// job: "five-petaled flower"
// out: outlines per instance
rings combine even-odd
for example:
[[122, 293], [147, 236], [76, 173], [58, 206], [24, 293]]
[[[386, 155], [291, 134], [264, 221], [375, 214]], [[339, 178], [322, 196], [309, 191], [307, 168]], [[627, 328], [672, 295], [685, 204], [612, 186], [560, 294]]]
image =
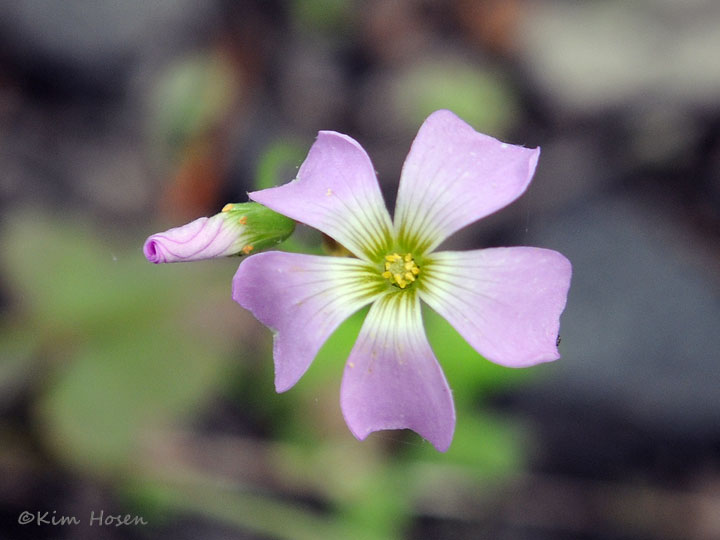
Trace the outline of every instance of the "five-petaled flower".
[[529, 247], [494, 248], [461, 252], [435, 250], [450, 234], [512, 202], [525, 191], [534, 173], [540, 151], [504, 143], [477, 132], [450, 111], [436, 111], [422, 124], [402, 169], [394, 219], [388, 213], [369, 157], [355, 139], [329, 130], [320, 132], [295, 180], [285, 185], [250, 193], [252, 200], [321, 231], [346, 247], [355, 257], [328, 257], [270, 251], [244, 259], [233, 280], [233, 298], [274, 331], [275, 386], [279, 393], [288, 390], [301, 378], [328, 337], [346, 318], [367, 304], [372, 304], [345, 367], [341, 388], [341, 410], [351, 431], [359, 440], [376, 430], [411, 428], [443, 452], [450, 446], [455, 426], [455, 411], [450, 389], [426, 337], [421, 316], [420, 299], [445, 318], [485, 358], [508, 367], [521, 367], [558, 359], [557, 342], [560, 315], [565, 306], [572, 268], [566, 257], [552, 250]]

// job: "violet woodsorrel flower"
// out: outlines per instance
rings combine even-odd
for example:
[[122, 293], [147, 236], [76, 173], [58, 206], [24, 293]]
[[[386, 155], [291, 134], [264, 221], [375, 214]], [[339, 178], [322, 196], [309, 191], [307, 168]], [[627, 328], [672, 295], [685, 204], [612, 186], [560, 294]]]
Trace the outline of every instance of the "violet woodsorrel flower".
[[346, 247], [356, 258], [327, 257], [269, 251], [243, 260], [233, 280], [233, 298], [274, 331], [275, 386], [279, 393], [290, 389], [306, 371], [322, 345], [343, 320], [367, 304], [372, 304], [346, 365], [341, 388], [341, 410], [351, 431], [359, 440], [376, 430], [411, 428], [443, 452], [450, 446], [455, 426], [455, 412], [450, 389], [426, 337], [421, 317], [420, 299], [447, 319], [478, 352], [491, 361], [510, 367], [523, 367], [559, 358], [556, 341], [571, 277], [571, 265], [563, 255], [551, 250], [529, 247], [496, 248], [461, 252], [433, 250], [453, 232], [509, 204], [525, 191], [534, 173], [540, 150], [506, 144], [477, 132], [450, 111], [436, 111], [422, 125], [403, 166], [393, 222], [385, 206], [370, 159], [361, 146], [349, 136], [329, 131], [320, 132], [295, 180], [283, 186], [250, 193], [250, 198], [280, 213], [318, 229]]
[[152, 235], [145, 242], [143, 250], [148, 261], [155, 263], [181, 262], [236, 255], [246, 255], [274, 245], [286, 239], [294, 230], [295, 222], [257, 203], [249, 202], [224, 205], [222, 212], [211, 217], [202, 217], [182, 226]]

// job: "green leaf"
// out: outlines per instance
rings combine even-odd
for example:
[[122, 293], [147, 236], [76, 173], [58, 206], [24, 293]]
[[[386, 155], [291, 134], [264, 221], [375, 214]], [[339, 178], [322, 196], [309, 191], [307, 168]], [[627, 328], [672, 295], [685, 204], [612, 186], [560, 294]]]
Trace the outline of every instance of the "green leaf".
[[494, 72], [456, 59], [430, 59], [412, 66], [401, 75], [393, 96], [397, 109], [405, 115], [405, 120], [408, 125], [418, 125], [431, 113], [439, 109], [450, 109], [479, 131], [500, 136], [508, 131], [515, 121], [518, 111], [513, 92], [501, 76]]
[[47, 218], [29, 214], [11, 216], [2, 241], [2, 271], [19, 301], [19, 309], [26, 312], [38, 334], [48, 337], [62, 333], [75, 334], [79, 332], [101, 333], [106, 329], [124, 325], [129, 321], [139, 323], [139, 319], [149, 322], [183, 304], [182, 296], [173, 295], [167, 285], [173, 283], [179, 286], [182, 280], [198, 280], [198, 270], [187, 267], [173, 271], [159, 272], [143, 258], [141, 244], [131, 252], [114, 238], [90, 223], [58, 221], [52, 222]]
[[260, 190], [269, 188], [286, 183], [296, 177], [297, 169], [307, 153], [307, 148], [298, 144], [282, 141], [277, 141], [269, 146], [263, 153], [261, 157], [256, 170], [255, 185], [255, 189]]
[[161, 75], [158, 86], [154, 89], [152, 119], [152, 126], [158, 138], [171, 153], [178, 152], [190, 141], [220, 123], [227, 114], [233, 102], [242, 90], [238, 75], [229, 61], [219, 55], [198, 55], [183, 57], [173, 64]]
[[[160, 426], [189, 415], [215, 387], [221, 367], [227, 360], [231, 328], [217, 312], [224, 298], [230, 305], [228, 279], [220, 264], [211, 273], [205, 265], [152, 265], [143, 259], [140, 242], [131, 252], [93, 224], [55, 221], [34, 214], [12, 215], [3, 239], [3, 273], [17, 297], [16, 342], [3, 340], [20, 360], [36, 367], [30, 376], [43, 381], [35, 412], [41, 436], [64, 461], [85, 471], [105, 472], [129, 465], [145, 436]], [[29, 349], [27, 336], [33, 336], [35, 344]], [[13, 361], [5, 366], [14, 372]], [[42, 370], [37, 368], [41, 352]]]
[[169, 322], [145, 327], [139, 327], [129, 334], [123, 331], [101, 342], [93, 343], [77, 353], [72, 362], [58, 372], [39, 406], [38, 412], [49, 442], [64, 460], [84, 470], [107, 471], [125, 467], [132, 463], [134, 455], [142, 449], [143, 439], [155, 429], [191, 414], [219, 381], [219, 373], [225, 357]]

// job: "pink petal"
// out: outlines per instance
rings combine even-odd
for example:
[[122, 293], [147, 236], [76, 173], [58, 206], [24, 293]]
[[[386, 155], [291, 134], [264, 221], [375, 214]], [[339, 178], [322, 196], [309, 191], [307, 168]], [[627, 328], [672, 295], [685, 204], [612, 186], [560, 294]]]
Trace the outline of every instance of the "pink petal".
[[504, 207], [522, 194], [529, 184], [534, 173], [540, 150], [507, 144], [480, 133], [449, 111], [441, 110], [430, 115], [420, 128], [403, 167], [395, 212], [395, 226], [401, 246], [419, 254], [430, 252], [455, 231]]
[[250, 193], [252, 199], [280, 213], [318, 229], [330, 236], [359, 257], [366, 257], [373, 260], [390, 249], [392, 224], [378, 185], [373, 166], [367, 154], [357, 142], [348, 136], [329, 131], [321, 131], [299, 171], [296, 179], [286, 185]]
[[422, 271], [421, 296], [434, 310], [447, 319], [464, 338], [481, 354], [493, 362], [510, 367], [522, 367], [558, 359], [557, 341], [560, 316], [565, 306], [572, 271], [570, 262], [561, 254], [551, 250], [529, 247], [512, 247], [459, 252], [440, 252], [427, 256]]
[[322, 345], [332, 333], [346, 318], [378, 296], [385, 287], [376, 271], [368, 272], [368, 264], [358, 259], [316, 256], [279, 252], [266, 252], [249, 257], [241, 263], [233, 280], [233, 299], [252, 312], [257, 319], [275, 331], [273, 356], [275, 364], [275, 383], [277, 392], [286, 391], [296, 383], [309, 367]]
[[246, 239], [243, 234], [245, 228], [235, 223], [231, 223], [222, 213], [209, 217], [203, 217], [195, 220], [183, 226], [173, 228], [161, 233], [154, 234], [147, 239], [143, 248], [144, 253], [148, 261], [155, 263], [181, 262], [227, 256], [238, 253]]
[[429, 441], [440, 451], [446, 451], [451, 442], [455, 424], [455, 413], [452, 397], [443, 373], [427, 341], [421, 319], [420, 304], [417, 296], [409, 291], [389, 294], [376, 301], [371, 308], [345, 368], [341, 391], [341, 405], [344, 417], [352, 433], [361, 440], [375, 430], [410, 428]]

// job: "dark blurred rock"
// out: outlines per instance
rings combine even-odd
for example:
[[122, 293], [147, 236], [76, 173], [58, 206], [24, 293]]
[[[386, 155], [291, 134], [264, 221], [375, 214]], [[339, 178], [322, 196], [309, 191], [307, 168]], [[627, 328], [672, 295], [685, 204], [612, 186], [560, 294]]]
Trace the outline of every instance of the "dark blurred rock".
[[563, 358], [553, 364], [538, 368], [549, 378], [532, 391], [534, 406], [544, 409], [573, 411], [576, 406], [590, 407], [643, 428], [677, 436], [700, 437], [720, 435], [720, 371], [717, 365], [720, 347], [720, 284], [718, 278], [719, 252], [710, 244], [705, 244], [677, 219], [672, 200], [656, 201], [639, 200], [636, 193], [620, 192], [576, 205], [573, 210], [543, 222], [535, 222], [527, 237], [528, 244], [558, 249], [573, 262], [573, 277], [567, 309], [562, 318], [560, 350]]
[[55, 98], [65, 94], [87, 93], [114, 94], [122, 90], [128, 71], [139, 57], [157, 54], [157, 49], [188, 41], [193, 34], [192, 30], [207, 24], [213, 11], [213, 4], [208, 2], [198, 3], [191, 0], [162, 0], [151, 2], [136, 0], [117, 2], [110, 0], [72, 0], [60, 2], [41, 0], [5, 1], [0, 2], [0, 10], [3, 14], [0, 24], [4, 58], [18, 70], [36, 93], [48, 94]]

